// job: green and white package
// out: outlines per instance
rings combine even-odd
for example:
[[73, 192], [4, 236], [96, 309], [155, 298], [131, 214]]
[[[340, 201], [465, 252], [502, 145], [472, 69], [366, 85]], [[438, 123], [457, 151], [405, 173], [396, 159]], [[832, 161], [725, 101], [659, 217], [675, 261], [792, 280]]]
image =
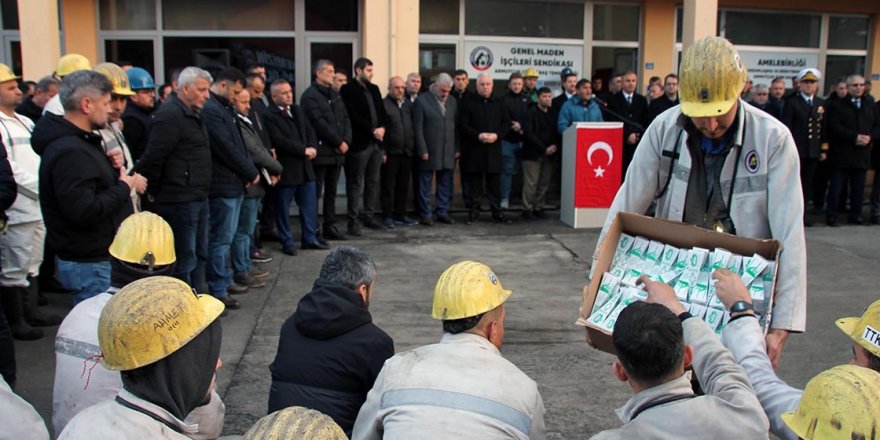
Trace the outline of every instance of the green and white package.
[[645, 256], [646, 259], [654, 263], [659, 263], [663, 254], [665, 246], [664, 244], [658, 241], [653, 241], [652, 239], [649, 243]]
[[599, 309], [594, 311], [588, 319], [588, 321], [600, 327], [619, 302], [621, 295], [618, 291], [609, 299]]
[[689, 302], [702, 305], [707, 305], [709, 300], [708, 296], [709, 282], [709, 272], [701, 272], [698, 279], [691, 292], [689, 299]]
[[633, 244], [629, 252], [630, 255], [637, 257], [641, 259], [644, 258], [646, 252], [650, 241], [643, 237], [635, 237]]
[[700, 273], [704, 265], [705, 265], [709, 255], [709, 251], [706, 249], [696, 247], [689, 250], [688, 260], [686, 268], [687, 271], [691, 272]]
[[727, 268], [733, 253], [722, 248], [716, 248], [712, 254], [712, 259], [710, 265], [710, 272], [720, 269]]
[[742, 275], [742, 279], [745, 285], [748, 286], [757, 278], [761, 275], [768, 265], [768, 261], [758, 254], [754, 254], [749, 260], [748, 265], [744, 267], [744, 271]]
[[694, 303], [691, 303], [689, 312], [690, 312], [692, 316], [697, 317], [703, 319], [706, 313], [707, 308], [706, 306]]
[[683, 273], [686, 269], [688, 265], [689, 255], [689, 249], [679, 249], [677, 258], [675, 262], [672, 267], [677, 273]]
[[763, 314], [765, 309], [765, 293], [763, 281], [752, 283], [749, 287], [749, 292], [752, 299], [753, 303], [756, 313]]
[[675, 292], [678, 299], [683, 302], [688, 301], [689, 296], [691, 288], [691, 284], [686, 277], [682, 276], [676, 282], [673, 288]]
[[593, 311], [598, 310], [609, 299], [617, 293], [619, 288], [619, 278], [609, 273], [604, 273], [600, 283], [595, 302], [594, 301]]
[[720, 332], [723, 322], [724, 310], [712, 307], [709, 307], [706, 311], [704, 320], [706, 323], [713, 331]]
[[671, 269], [675, 263], [679, 253], [679, 249], [668, 244], [664, 246], [663, 253], [661, 259], [661, 266], [665, 269]]
[[727, 266], [727, 269], [735, 273], [740, 274], [741, 272], [741, 267], [743, 259], [742, 255], [737, 255], [733, 254], [730, 259]]
[[628, 260], [627, 268], [624, 272], [623, 276], [621, 279], [621, 283], [626, 285], [635, 286], [638, 279], [644, 272], [646, 264], [651, 264], [646, 261], [648, 260], [643, 260], [633, 255]]
[[625, 304], [622, 300], [622, 302], [618, 303], [616, 307], [611, 311], [609, 315], [606, 319], [601, 325], [601, 327], [609, 332], [613, 332], [614, 326], [620, 314], [629, 304]]

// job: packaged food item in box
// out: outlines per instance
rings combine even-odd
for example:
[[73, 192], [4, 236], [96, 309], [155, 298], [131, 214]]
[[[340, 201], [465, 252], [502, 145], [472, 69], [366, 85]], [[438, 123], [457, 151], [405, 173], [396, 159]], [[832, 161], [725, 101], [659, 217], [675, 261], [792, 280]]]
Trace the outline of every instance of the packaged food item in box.
[[715, 270], [722, 269], [727, 267], [732, 256], [732, 253], [722, 248], [716, 248], [712, 254], [712, 257], [710, 265], [710, 272]]
[[612, 311], [609, 315], [601, 325], [606, 331], [612, 332], [615, 324], [619, 316], [623, 309], [629, 305], [621, 301]]
[[749, 258], [748, 263], [743, 269], [742, 280], [747, 287], [757, 278], [761, 275], [768, 265], [768, 261], [758, 254], [755, 254]]
[[724, 306], [720, 299], [716, 295], [714, 290], [714, 286], [710, 286], [709, 301], [708, 306], [724, 310]]
[[732, 255], [727, 265], [727, 269], [737, 274], [741, 273], [741, 268], [743, 257], [740, 255]]
[[625, 286], [620, 288], [621, 292], [621, 303], [628, 305], [634, 302], [639, 301], [643, 301], [647, 299], [647, 292], [639, 288], [630, 286]]
[[752, 283], [749, 287], [750, 296], [751, 296], [756, 313], [764, 315], [765, 305], [765, 294], [764, 285], [763, 281], [759, 282]]
[[705, 265], [709, 255], [709, 251], [706, 249], [696, 247], [689, 250], [688, 260], [687, 262], [686, 271], [692, 272], [699, 273]]
[[709, 307], [706, 311], [704, 320], [709, 327], [714, 331], [719, 332], [723, 325], [724, 310], [712, 307]]
[[679, 249], [677, 258], [675, 262], [672, 267], [675, 271], [679, 273], [683, 273], [686, 269], [688, 264], [689, 256], [689, 249]]
[[650, 241], [643, 237], [635, 237], [632, 247], [629, 252], [630, 255], [637, 257], [641, 259], [644, 258], [646, 252]]
[[620, 287], [619, 285], [620, 279], [609, 273], [602, 274], [603, 275], [594, 305], [593, 311], [594, 311], [601, 307], [609, 299], [617, 293]]
[[691, 303], [689, 311], [691, 315], [698, 318], [703, 319], [706, 313], [707, 308], [706, 306], [694, 303]]
[[628, 285], [635, 286], [638, 279], [644, 272], [647, 261], [634, 256], [631, 256], [628, 261], [627, 267], [621, 280], [621, 283]]
[[696, 283], [692, 289], [689, 299], [690, 302], [702, 305], [707, 305], [709, 300], [708, 296], [709, 282], [709, 272], [701, 272], [699, 275]]
[[611, 313], [618, 303], [621, 297], [620, 290], [616, 293], [601, 306], [598, 310], [594, 310], [588, 319], [588, 321], [594, 324], [594, 325], [601, 326], [608, 316]]
[[676, 282], [674, 286], [674, 290], [679, 301], [685, 302], [688, 301], [689, 295], [690, 295], [691, 285], [687, 279], [681, 276]]
[[674, 286], [678, 276], [676, 272], [672, 270], [667, 268], [662, 271], [659, 276], [659, 281], [669, 285]]
[[649, 243], [645, 256], [646, 259], [654, 263], [659, 263], [663, 254], [665, 246], [664, 244], [658, 241], [653, 241], [652, 239]]
[[664, 245], [663, 253], [662, 255], [660, 265], [665, 269], [671, 269], [675, 263], [678, 256], [679, 252], [678, 248], [667, 244], [668, 245]]
[[622, 233], [617, 246], [612, 262], [612, 266], [619, 265], [621, 262], [626, 260], [632, 247], [634, 241], [634, 237], [628, 234]]

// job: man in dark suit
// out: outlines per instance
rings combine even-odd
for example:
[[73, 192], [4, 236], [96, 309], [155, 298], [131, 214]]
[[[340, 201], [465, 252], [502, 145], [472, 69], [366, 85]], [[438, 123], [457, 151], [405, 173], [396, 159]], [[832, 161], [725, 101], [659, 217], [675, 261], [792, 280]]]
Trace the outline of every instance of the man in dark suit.
[[766, 111], [778, 119], [781, 120], [784, 107], [784, 100], [786, 91], [785, 86], [785, 79], [781, 77], [776, 77], [771, 83], [769, 91], [769, 98]]
[[511, 220], [504, 216], [501, 209], [500, 176], [502, 168], [502, 152], [501, 141], [510, 129], [510, 120], [501, 100], [492, 98], [493, 81], [489, 75], [481, 74], [477, 79], [477, 94], [462, 100], [459, 112], [459, 125], [461, 140], [461, 160], [460, 167], [465, 178], [469, 181], [471, 205], [467, 223], [471, 224], [478, 220], [482, 200], [484, 185], [488, 193], [493, 218], [496, 222], [510, 224]]
[[[825, 154], [822, 150], [824, 139], [823, 125], [824, 121], [825, 103], [821, 97], [816, 96], [817, 88], [817, 81], [821, 79], [821, 73], [817, 69], [809, 68], [800, 71], [797, 76], [799, 84], [799, 93], [786, 98], [783, 107], [782, 121], [791, 131], [798, 150], [800, 161], [801, 181], [805, 204], [812, 199], [813, 179], [819, 161], [824, 159]], [[806, 226], [812, 226], [805, 216], [804, 222]]]
[[551, 107], [557, 115], [559, 114], [564, 104], [570, 99], [577, 94], [576, 85], [578, 81], [577, 75], [571, 68], [564, 68], [561, 73], [562, 89], [561, 94], [553, 98], [551, 103]]
[[383, 225], [387, 228], [391, 229], [398, 225], [413, 225], [418, 223], [406, 216], [406, 201], [415, 147], [415, 143], [412, 112], [412, 103], [405, 95], [405, 84], [403, 79], [397, 75], [389, 79], [388, 93], [383, 102], [388, 118], [388, 124], [384, 144], [384, 151], [387, 158], [381, 169], [381, 202], [383, 214]]
[[361, 224], [372, 229], [384, 229], [383, 225], [375, 220], [374, 211], [377, 200], [381, 166], [385, 152], [379, 147], [384, 138], [387, 117], [379, 88], [371, 83], [373, 64], [369, 59], [361, 58], [354, 63], [355, 78], [340, 89], [340, 93], [351, 121], [352, 137], [351, 149], [347, 154], [344, 166], [346, 181], [348, 220], [348, 233], [353, 236], [361, 236]]
[[880, 136], [880, 126], [872, 104], [864, 98], [864, 77], [857, 75], [850, 75], [847, 79], [847, 96], [836, 103], [829, 115], [828, 126], [830, 137], [829, 157], [831, 161], [832, 169], [831, 181], [827, 204], [827, 222], [829, 226], [837, 226], [837, 213], [840, 196], [845, 184], [849, 181], [850, 191], [849, 223], [862, 224], [861, 211], [863, 199], [866, 173], [870, 164], [872, 143]]
[[271, 83], [270, 91], [273, 105], [266, 110], [266, 127], [272, 144], [283, 167], [283, 171], [277, 184], [275, 202], [276, 226], [283, 253], [290, 255], [296, 255], [295, 243], [289, 225], [289, 207], [291, 200], [295, 200], [300, 211], [303, 249], [327, 249], [329, 246], [317, 236], [317, 198], [315, 178], [312, 162], [317, 156], [317, 137], [300, 106], [293, 105], [293, 92], [290, 83], [282, 78]]
[[620, 92], [609, 97], [608, 108], [619, 116], [610, 115], [624, 123], [624, 141], [623, 175], [625, 175], [642, 135], [647, 127], [647, 120], [648, 104], [646, 98], [636, 92], [638, 78], [636, 72], [628, 71], [623, 74], [622, 88]]

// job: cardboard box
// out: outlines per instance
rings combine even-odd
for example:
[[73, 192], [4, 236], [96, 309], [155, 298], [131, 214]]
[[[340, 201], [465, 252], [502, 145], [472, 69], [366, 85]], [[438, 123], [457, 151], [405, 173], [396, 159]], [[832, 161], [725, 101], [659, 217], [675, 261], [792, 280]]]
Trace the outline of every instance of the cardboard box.
[[[619, 212], [599, 247], [600, 257], [593, 271], [594, 276], [589, 285], [584, 289], [580, 316], [575, 325], [585, 327], [587, 340], [590, 345], [600, 350], [615, 354], [610, 332], [587, 321], [593, 306], [603, 273], [609, 271], [621, 233], [625, 233], [634, 236], [640, 236], [674, 246], [680, 249], [698, 247], [708, 249], [723, 248], [735, 254], [750, 256], [757, 253], [768, 260], [778, 261], [781, 248], [779, 241], [747, 238], [703, 229], [689, 224], [653, 218], [635, 214]], [[774, 268], [772, 291], [766, 294], [767, 300], [764, 332], [766, 333], [772, 318], [773, 297], [775, 296], [775, 285], [778, 278], [778, 263]]]

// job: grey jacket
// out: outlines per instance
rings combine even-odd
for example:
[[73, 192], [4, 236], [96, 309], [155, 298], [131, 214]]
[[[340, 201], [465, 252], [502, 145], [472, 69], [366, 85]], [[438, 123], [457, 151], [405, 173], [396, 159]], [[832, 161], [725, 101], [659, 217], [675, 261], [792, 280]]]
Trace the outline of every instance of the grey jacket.
[[[264, 146], [261, 138], [249, 118], [240, 115], [236, 115], [239, 119], [239, 125], [245, 146], [256, 167], [261, 170], [265, 169], [269, 175], [279, 176], [283, 170], [282, 165], [275, 159], [272, 156], [268, 149]], [[261, 171], [261, 182], [256, 185], [251, 185], [246, 188], [246, 197], [261, 197], [265, 195], [265, 185], [269, 182], [265, 182]]]
[[455, 155], [459, 150], [459, 142], [456, 121], [458, 109], [458, 100], [446, 98], [445, 107], [445, 115], [441, 110], [441, 104], [433, 92], [419, 95], [413, 106], [413, 123], [415, 134], [416, 153], [417, 157], [426, 153], [430, 156], [427, 161], [419, 160], [419, 169], [424, 171], [453, 170], [455, 166]]
[[[768, 114], [740, 100], [738, 121], [734, 141], [743, 148], [737, 164], [737, 147], [731, 148], [721, 171], [720, 184], [738, 235], [758, 239], [774, 239], [780, 241], [783, 250], [780, 254], [771, 328], [800, 332], [805, 331], [807, 300], [805, 228], [800, 220], [804, 209], [801, 189], [799, 157], [796, 146], [788, 128]], [[682, 130], [685, 117], [677, 105], [657, 117], [644, 134], [623, 183], [612, 204], [599, 240], [600, 245], [618, 211], [645, 214], [668, 180], [668, 188], [657, 200], [655, 217], [682, 222], [692, 162], [687, 145], [687, 132]], [[668, 179], [671, 155], [678, 141], [680, 157], [673, 164], [672, 177]], [[727, 200], [735, 168], [738, 168], [732, 199]]]
[[694, 352], [693, 369], [703, 387], [705, 396], [694, 396], [687, 374], [666, 383], [646, 389], [629, 399], [627, 403], [616, 411], [618, 416], [625, 424], [620, 428], [601, 432], [591, 439], [713, 439], [718, 440], [767, 439], [769, 423], [743, 369], [721, 343], [719, 339], [700, 318], [690, 317], [683, 322], [685, 344], [692, 346]]

